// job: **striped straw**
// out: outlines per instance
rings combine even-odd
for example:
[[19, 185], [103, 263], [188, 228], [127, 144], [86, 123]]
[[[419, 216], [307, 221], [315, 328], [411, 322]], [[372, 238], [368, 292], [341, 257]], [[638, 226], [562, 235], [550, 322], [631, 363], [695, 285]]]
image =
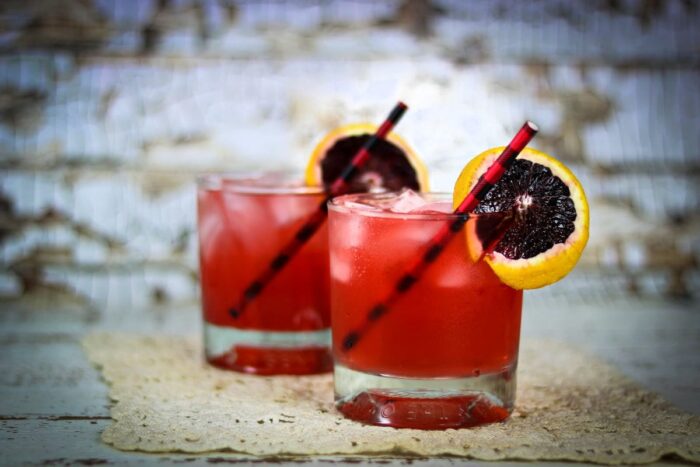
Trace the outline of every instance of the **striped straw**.
[[342, 340], [342, 350], [346, 352], [355, 347], [362, 338], [381, 317], [388, 313], [395, 301], [410, 289], [421, 277], [430, 264], [434, 263], [451, 239], [461, 231], [469, 218], [471, 213], [500, 179], [516, 158], [537, 132], [538, 128], [534, 123], [527, 121], [495, 161], [480, 178], [472, 189], [453, 213], [457, 218], [446, 223], [430, 242], [422, 256], [417, 257], [416, 261], [409, 266], [384, 301], [378, 303], [370, 309], [363, 324], [355, 330], [348, 333]]
[[235, 319], [241, 316], [249, 303], [256, 298], [303, 246], [311, 239], [314, 234], [323, 224], [327, 216], [327, 203], [332, 197], [347, 193], [350, 181], [369, 159], [371, 155], [371, 151], [380, 140], [384, 139], [399, 121], [408, 108], [406, 104], [399, 101], [379, 128], [365, 143], [333, 183], [327, 191], [325, 199], [320, 203], [315, 211], [293, 237], [272, 260], [267, 267], [244, 291], [236, 306], [232, 307], [229, 311], [230, 316]]

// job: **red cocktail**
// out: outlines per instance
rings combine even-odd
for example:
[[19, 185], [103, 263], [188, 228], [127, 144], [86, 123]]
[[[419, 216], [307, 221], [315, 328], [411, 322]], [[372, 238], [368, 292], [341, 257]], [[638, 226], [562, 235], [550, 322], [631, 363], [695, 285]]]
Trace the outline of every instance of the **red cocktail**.
[[382, 299], [440, 229], [453, 218], [451, 196], [405, 194], [359, 194], [335, 198], [329, 205], [331, 276], [331, 298], [336, 397], [339, 410], [347, 417], [370, 424], [429, 429], [458, 428], [506, 419], [513, 406], [523, 293], [503, 284], [486, 263], [471, 261], [463, 234], [453, 238], [422, 277], [385, 312], [352, 348], [344, 348], [343, 338], [366, 323], [369, 311]]
[[230, 313], [247, 288], [316, 209], [325, 196], [322, 189], [291, 182], [283, 175], [266, 174], [252, 177], [232, 177], [208, 176], [201, 179], [198, 188], [198, 222], [201, 281], [206, 357], [209, 362], [219, 367], [257, 374], [308, 374], [330, 371], [332, 363], [329, 347], [330, 339], [327, 232], [325, 225], [301, 249], [255, 299], [248, 304], [245, 313], [235, 317]]

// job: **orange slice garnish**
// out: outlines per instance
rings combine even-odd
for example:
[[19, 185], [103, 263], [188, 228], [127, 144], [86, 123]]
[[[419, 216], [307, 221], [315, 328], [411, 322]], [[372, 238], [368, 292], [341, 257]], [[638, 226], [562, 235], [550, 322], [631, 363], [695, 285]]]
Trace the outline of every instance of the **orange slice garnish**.
[[[372, 156], [363, 168], [359, 170], [350, 182], [349, 192], [379, 191], [381, 190], [394, 191], [407, 187], [417, 191], [428, 191], [428, 177], [427, 168], [407, 143], [396, 132], [391, 132], [385, 139], [378, 142], [372, 151]], [[305, 180], [307, 185], [328, 187], [336, 179], [358, 151], [377, 129], [375, 125], [362, 123], [344, 126], [331, 131], [317, 144], [310, 157], [305, 173]]]
[[[516, 289], [532, 289], [552, 284], [567, 275], [576, 265], [588, 240], [589, 232], [589, 207], [584, 191], [579, 181], [565, 165], [547, 154], [527, 147], [522, 152], [500, 180], [479, 204], [474, 212], [477, 216], [467, 223], [466, 233], [468, 250], [473, 259], [484, 258], [499, 278], [506, 284]], [[487, 150], [470, 161], [462, 171], [456, 183], [453, 196], [455, 207], [461, 202], [480, 177], [495, 160], [504, 148], [500, 147]]]

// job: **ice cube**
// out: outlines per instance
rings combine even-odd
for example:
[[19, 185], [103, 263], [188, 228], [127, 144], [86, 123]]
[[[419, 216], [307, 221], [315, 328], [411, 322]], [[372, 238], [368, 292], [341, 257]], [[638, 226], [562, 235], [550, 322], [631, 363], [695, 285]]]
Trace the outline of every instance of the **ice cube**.
[[226, 220], [224, 212], [222, 212], [222, 200], [219, 192], [204, 192], [199, 194], [198, 215], [198, 234], [201, 246], [201, 252], [204, 261], [209, 261], [215, 257], [220, 237], [222, 237], [226, 227]]
[[353, 249], [341, 249], [338, 248], [330, 250], [330, 270], [331, 278], [337, 282], [346, 283], [350, 282], [352, 275], [352, 261]]
[[320, 200], [314, 200], [308, 197], [302, 196], [283, 196], [276, 197], [268, 203], [261, 203], [261, 207], [267, 208], [269, 215], [268, 222], [277, 227], [281, 227], [298, 222], [302, 219], [308, 218], [315, 210]]
[[421, 195], [410, 189], [404, 189], [397, 197], [386, 201], [382, 206], [386, 209], [396, 213], [408, 213], [425, 205], [426, 201]]
[[436, 201], [434, 202], [429, 202], [411, 210], [410, 213], [415, 214], [449, 214], [453, 212], [452, 203], [448, 201]]
[[[339, 229], [336, 231], [340, 233], [340, 237], [336, 240], [343, 249], [350, 249], [360, 247], [367, 241], [367, 237], [369, 233], [370, 226], [366, 217], [354, 215], [356, 216], [344, 216], [338, 223]], [[376, 210], [373, 208], [365, 207], [361, 209]]]

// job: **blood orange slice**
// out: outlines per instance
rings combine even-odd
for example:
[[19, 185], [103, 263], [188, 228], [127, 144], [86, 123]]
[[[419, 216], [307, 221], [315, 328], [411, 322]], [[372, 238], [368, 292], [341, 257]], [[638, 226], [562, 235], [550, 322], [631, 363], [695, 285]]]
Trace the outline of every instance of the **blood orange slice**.
[[[482, 215], [467, 223], [466, 235], [469, 252], [473, 259], [483, 257], [503, 282], [517, 289], [530, 289], [543, 287], [559, 280], [571, 271], [578, 261], [587, 242], [589, 233], [589, 210], [586, 197], [580, 183], [571, 171], [559, 161], [544, 153], [530, 148], [525, 148], [501, 179], [478, 205], [474, 212]], [[459, 204], [479, 178], [502, 152], [502, 147], [488, 150], [476, 157], [465, 166], [456, 183], [453, 195], [455, 206]]]
[[[407, 187], [417, 191], [428, 191], [427, 169], [408, 144], [393, 131], [385, 139], [378, 142], [372, 151], [372, 156], [367, 163], [350, 182], [350, 192], [381, 191], [381, 190], [394, 191]], [[352, 124], [335, 129], [326, 135], [316, 146], [307, 165], [305, 176], [307, 185], [322, 185], [328, 187], [341, 173], [362, 146], [376, 130], [376, 126], [369, 124]]]

